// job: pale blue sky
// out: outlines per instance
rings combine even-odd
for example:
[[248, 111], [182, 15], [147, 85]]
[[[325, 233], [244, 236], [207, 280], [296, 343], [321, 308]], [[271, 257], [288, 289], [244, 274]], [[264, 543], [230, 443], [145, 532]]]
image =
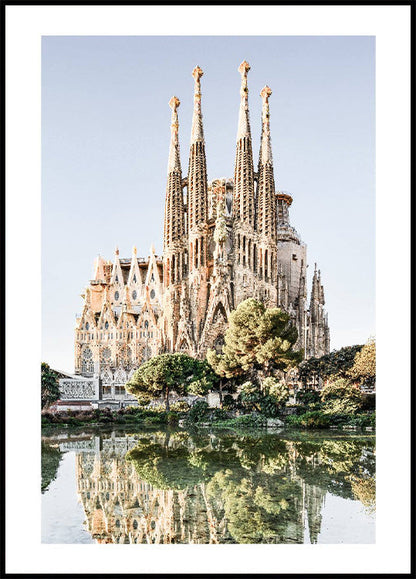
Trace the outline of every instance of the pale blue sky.
[[375, 46], [374, 37], [132, 37], [55, 37], [42, 38], [42, 359], [59, 369], [73, 371], [73, 333], [76, 314], [83, 308], [80, 294], [92, 275], [93, 260], [98, 253], [111, 260], [117, 244], [123, 257], [130, 257], [133, 244], [137, 246], [139, 255], [147, 256], [152, 241], [158, 253], [162, 252], [163, 212], [170, 129], [169, 99], [173, 94], [180, 98], [179, 118], [182, 167], [186, 174], [193, 100], [192, 68], [197, 64], [205, 71], [202, 80], [204, 126], [206, 139], [208, 178], [233, 176], [240, 78], [237, 67], [244, 58], [250, 63], [249, 98], [255, 164], [258, 158], [261, 107], [260, 90], [267, 83], [271, 88], [271, 130], [277, 188], [292, 193], [291, 221], [307, 244], [310, 275], [316, 260], [322, 272], [331, 332], [331, 349], [366, 341], [375, 331], [375, 89], [374, 68]]

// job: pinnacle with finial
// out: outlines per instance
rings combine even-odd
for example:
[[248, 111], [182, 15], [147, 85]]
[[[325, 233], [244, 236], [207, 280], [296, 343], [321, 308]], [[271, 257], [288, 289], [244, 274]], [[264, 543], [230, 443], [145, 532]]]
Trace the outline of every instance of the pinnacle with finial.
[[272, 90], [266, 85], [262, 90], [260, 94], [261, 98], [262, 96], [263, 101], [267, 103], [270, 96], [271, 96], [272, 92]]
[[238, 69], [241, 75], [241, 86], [240, 93], [243, 98], [247, 99], [248, 95], [247, 78], [248, 72], [250, 69], [248, 62], [244, 60], [240, 65]]
[[181, 170], [179, 148], [178, 133], [179, 126], [177, 110], [180, 104], [180, 100], [174, 95], [169, 101], [169, 105], [172, 110], [171, 129], [171, 139], [169, 155], [168, 166], [168, 174], [175, 171], [180, 172]]
[[249, 120], [248, 105], [248, 93], [247, 76], [250, 66], [247, 61], [244, 60], [240, 65], [238, 69], [241, 75], [241, 84], [240, 93], [241, 99], [240, 104], [239, 119], [237, 136], [237, 140], [238, 140], [247, 136], [249, 137], [251, 136]]
[[250, 67], [249, 63], [245, 60], [239, 65], [238, 71], [239, 71], [241, 75], [246, 76], [251, 67]]
[[198, 65], [193, 69], [192, 74], [192, 75], [195, 80], [195, 82], [198, 82], [203, 75], [204, 74], [201, 68]]
[[192, 70], [192, 75], [195, 81], [194, 94], [194, 104], [192, 124], [191, 137], [191, 145], [196, 142], [204, 140], [203, 126], [202, 122], [201, 99], [201, 85], [200, 80], [203, 75], [202, 69], [198, 65]]
[[264, 164], [268, 163], [273, 164], [271, 145], [270, 130], [270, 125], [269, 120], [270, 116], [269, 111], [269, 98], [272, 93], [271, 89], [266, 85], [260, 93], [263, 102], [262, 111], [262, 132], [260, 152], [260, 163]]
[[180, 106], [180, 101], [176, 96], [172, 96], [169, 102], [169, 105], [173, 112], [176, 112], [178, 107]]

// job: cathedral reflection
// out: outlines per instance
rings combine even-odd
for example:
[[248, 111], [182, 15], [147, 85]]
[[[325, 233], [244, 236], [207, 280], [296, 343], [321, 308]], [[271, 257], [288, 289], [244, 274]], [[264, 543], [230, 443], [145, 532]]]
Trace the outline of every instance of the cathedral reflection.
[[86, 528], [98, 543], [218, 543], [316, 543], [321, 529], [322, 511], [327, 493], [353, 500], [360, 500], [367, 510], [375, 510], [375, 468], [374, 439], [361, 436], [351, 438], [319, 437], [305, 441], [301, 437], [283, 438], [272, 435], [255, 436], [215, 435], [193, 435], [183, 432], [157, 432], [127, 435], [120, 433], [80, 438], [60, 443], [60, 451], [75, 450], [77, 489], [86, 517]]

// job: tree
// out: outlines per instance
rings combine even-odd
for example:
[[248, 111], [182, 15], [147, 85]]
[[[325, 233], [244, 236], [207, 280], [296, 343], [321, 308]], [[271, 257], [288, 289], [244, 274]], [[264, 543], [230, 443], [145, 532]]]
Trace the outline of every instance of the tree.
[[312, 380], [318, 380], [319, 378], [326, 379], [333, 376], [337, 376], [343, 378], [348, 378], [350, 370], [353, 366], [356, 354], [362, 349], [363, 345], [355, 345], [353, 346], [347, 346], [318, 358], [311, 358], [300, 363], [299, 368], [299, 378], [305, 386]]
[[329, 383], [321, 390], [321, 399], [323, 403], [323, 411], [328, 414], [352, 414], [356, 412], [362, 403], [362, 395], [359, 387], [352, 384], [347, 380], [343, 378], [340, 378], [335, 381]]
[[301, 352], [296, 352], [292, 349], [298, 338], [297, 329], [291, 324], [289, 315], [285, 312], [278, 308], [267, 309], [264, 304], [250, 297], [241, 303], [230, 315], [228, 328], [225, 334], [225, 344], [221, 355], [212, 350], [208, 350], [207, 359], [218, 375], [229, 378], [247, 375], [251, 377], [259, 373], [265, 376], [271, 376], [274, 370], [286, 368], [299, 362], [302, 356]]
[[370, 339], [356, 355], [354, 360], [354, 364], [349, 372], [350, 377], [355, 380], [361, 385], [365, 386], [374, 387], [376, 375], [376, 346], [375, 339]]
[[60, 395], [58, 383], [57, 379], [57, 375], [50, 367], [47, 363], [41, 362], [41, 405], [42, 409], [48, 407], [54, 402], [59, 399]]
[[286, 385], [275, 377], [269, 376], [262, 381], [260, 387], [249, 381], [244, 383], [241, 387], [239, 399], [243, 406], [250, 411], [254, 410], [268, 417], [274, 417], [278, 415], [279, 410], [285, 403], [290, 395]]
[[262, 382], [261, 387], [262, 391], [265, 395], [270, 397], [276, 405], [276, 406], [281, 407], [285, 404], [289, 397], [289, 391], [285, 383], [281, 381], [274, 377], [268, 377]]
[[149, 401], [157, 397], [163, 397], [167, 413], [170, 409], [169, 396], [172, 390], [181, 395], [190, 394], [204, 394], [212, 385], [212, 371], [206, 361], [197, 360], [184, 353], [178, 353], [172, 354], [166, 353], [154, 357], [140, 366], [126, 385], [126, 390], [140, 399]]

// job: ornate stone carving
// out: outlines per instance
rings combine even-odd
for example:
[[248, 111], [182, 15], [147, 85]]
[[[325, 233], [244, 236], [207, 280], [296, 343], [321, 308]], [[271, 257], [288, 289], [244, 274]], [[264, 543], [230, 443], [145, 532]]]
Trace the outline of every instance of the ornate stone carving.
[[59, 380], [60, 400], [89, 400], [98, 398], [97, 393], [96, 381], [92, 380], [61, 379]]

